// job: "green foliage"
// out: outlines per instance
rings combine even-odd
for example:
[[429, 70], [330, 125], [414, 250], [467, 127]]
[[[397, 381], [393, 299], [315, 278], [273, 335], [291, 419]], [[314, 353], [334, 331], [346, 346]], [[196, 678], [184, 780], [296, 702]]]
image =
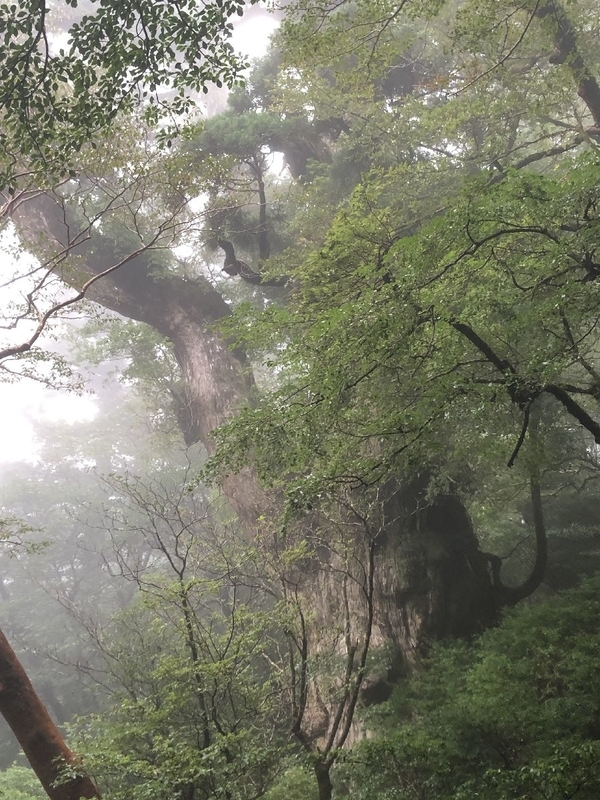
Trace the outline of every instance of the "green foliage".
[[201, 149], [220, 155], [234, 155], [241, 159], [247, 159], [260, 152], [261, 148], [285, 136], [286, 131], [290, 131], [291, 125], [272, 113], [265, 112], [259, 113], [248, 112], [242, 115], [227, 111], [205, 122], [199, 144]]
[[[294, 276], [295, 289], [286, 308], [269, 308], [262, 314], [243, 306], [226, 330], [246, 347], [264, 354], [264, 366], [276, 370], [280, 386], [218, 435], [222, 448], [213, 465], [226, 471], [251, 460], [267, 483], [276, 485], [287, 472], [300, 477], [287, 487], [291, 505], [305, 505], [327, 495], [338, 482], [370, 485], [432, 465], [442, 481], [454, 481], [457, 474], [487, 474], [486, 489], [518, 457], [525, 468], [535, 458], [532, 451], [517, 445], [530, 406], [546, 394], [554, 408], [545, 412], [565, 423], [563, 388], [577, 400], [570, 416], [597, 439], [600, 434], [592, 422], [597, 385], [595, 337], [588, 335], [596, 320], [594, 265], [599, 163], [594, 145], [573, 158], [572, 75], [552, 68], [540, 55], [540, 24], [533, 14], [509, 3], [483, 5], [481, 17], [452, 3], [412, 3], [401, 10], [364, 1], [331, 14], [317, 3], [289, 17], [277, 42], [280, 65], [276, 106], [288, 115], [307, 115], [329, 131], [328, 150], [290, 201], [288, 231], [295, 244], [279, 257]], [[501, 41], [496, 31], [483, 33], [490, 19], [501, 19], [508, 32]], [[336, 139], [326, 124], [339, 114], [344, 123]], [[534, 63], [526, 72], [520, 68], [526, 58]], [[575, 8], [573, 23], [584, 25]], [[435, 17], [435, 36], [428, 26]]]
[[286, 800], [318, 800], [318, 795], [315, 778], [313, 774], [303, 767], [292, 767], [284, 772], [282, 776], [263, 796], [264, 800], [278, 800], [281, 798], [286, 798]]
[[[112, 681], [104, 675], [99, 688], [97, 679], [102, 660], [95, 631], [107, 626], [115, 613], [129, 605], [135, 592], [134, 584], [124, 579], [119, 563], [119, 548], [123, 548], [129, 532], [128, 562], [131, 567], [152, 552], [147, 543], [137, 540], [131, 529], [142, 524], [141, 513], [127, 507], [126, 481], [108, 483], [108, 473], [159, 473], [164, 491], [176, 495], [193, 455], [182, 452], [179, 438], [172, 435], [174, 426], [170, 417], [167, 435], [159, 436], [155, 431], [164, 424], [164, 413], [148, 397], [142, 402], [129, 387], [103, 380], [117, 364], [105, 364], [92, 374], [97, 414], [90, 420], [70, 423], [53, 420], [37, 421], [36, 435], [40, 448], [37, 463], [2, 464], [0, 497], [2, 577], [2, 600], [6, 614], [2, 629], [15, 648], [43, 701], [60, 725], [75, 715], [101, 710]], [[2, 767], [10, 763], [17, 753], [2, 730]], [[184, 498], [191, 501], [192, 495], [183, 490]], [[195, 494], [200, 502], [203, 496], [200, 490]], [[191, 516], [190, 501], [185, 512]]]
[[[219, 602], [219, 587], [199, 578], [187, 584], [166, 582], [157, 575], [153, 580], [156, 598], [148, 596], [119, 620], [115, 629], [106, 636], [106, 647], [123, 684], [122, 694], [110, 712], [84, 719], [77, 727], [77, 746], [87, 768], [106, 786], [111, 800], [184, 797], [192, 788], [211, 797], [255, 798], [270, 784], [278, 760], [286, 753], [285, 739], [277, 733], [277, 704], [276, 681], [267, 674], [265, 656], [271, 646], [278, 611], [261, 612], [239, 602]], [[121, 637], [123, 629], [129, 632], [128, 640]]]
[[47, 796], [41, 787], [36, 775], [29, 767], [21, 766], [15, 764], [10, 767], [0, 772], [0, 798], [7, 800], [45, 800]]
[[[468, 184], [444, 213], [435, 216], [412, 235], [398, 236], [395, 220], [412, 216], [399, 188], [416, 175], [402, 168], [369, 174], [337, 217], [322, 248], [309, 257], [296, 275], [301, 284], [288, 308], [271, 308], [260, 317], [244, 307], [229, 327], [245, 345], [264, 349], [278, 372], [281, 385], [259, 406], [232, 422], [233, 463], [239, 464], [249, 453], [268, 481], [281, 476], [281, 454], [286, 458], [286, 471], [311, 475], [309, 492], [326, 489], [333, 480], [373, 482], [438, 459], [476, 462], [478, 452], [499, 468], [509, 461], [523, 421], [518, 408], [546, 393], [554, 398], [555, 387], [571, 386], [584, 397], [597, 389], [582, 363], [595, 360], [596, 343], [584, 335], [596, 317], [596, 293], [585, 258], [599, 221], [595, 212], [600, 164], [594, 154], [580, 157], [571, 173], [558, 179], [524, 172], [509, 173], [502, 182], [487, 186], [484, 178]], [[581, 398], [580, 406], [591, 411], [591, 404]], [[573, 339], [582, 340], [574, 355]], [[277, 348], [284, 334], [287, 346]]]
[[152, 327], [113, 316], [104, 318], [100, 323], [91, 322], [78, 332], [74, 344], [74, 357], [95, 367], [108, 362], [113, 364], [112, 376], [124, 385], [135, 387], [139, 402], [147, 408], [148, 418], [154, 430], [161, 430], [167, 439], [177, 440], [177, 436], [173, 431], [172, 419], [178, 414], [176, 404], [181, 392], [181, 379], [171, 344]]
[[0, 518], [0, 546], [4, 552], [10, 556], [22, 555], [26, 553], [33, 554], [42, 551], [46, 543], [39, 540], [39, 531], [15, 517], [4, 516]]
[[580, 587], [538, 605], [524, 608], [510, 614], [500, 628], [488, 632], [471, 648], [465, 645], [438, 648], [430, 658], [424, 672], [411, 683], [408, 694], [398, 692], [385, 711], [378, 712], [381, 735], [357, 746], [347, 758], [347, 776], [356, 798], [385, 798], [389, 800], [430, 797], [446, 800], [471, 797], [497, 798], [520, 797], [560, 800], [597, 797], [600, 784], [598, 731], [600, 699], [600, 684], [596, 667], [600, 645], [597, 622], [600, 611], [600, 579], [593, 578]]
[[[94, 236], [84, 254], [93, 270], [136, 251], [176, 208], [156, 246], [115, 275], [115, 284], [136, 316], [145, 301], [136, 291], [150, 277], [170, 303], [169, 277], [178, 266], [165, 250], [182, 243], [192, 250], [226, 232], [248, 252], [268, 233], [274, 270], [293, 277], [286, 305], [245, 303], [221, 330], [245, 347], [271, 376], [270, 389], [214, 435], [219, 448], [210, 469], [221, 478], [251, 464], [265, 484], [286, 491], [289, 512], [314, 511], [344, 485], [355, 489], [431, 473], [431, 493], [456, 486], [471, 494], [474, 513], [492, 542], [513, 546], [531, 512], [523, 498], [524, 478], [533, 468], [543, 473], [545, 488], [573, 505], [584, 488], [587, 502], [555, 510], [554, 530], [597, 526], [595, 424], [598, 396], [597, 290], [600, 164], [591, 108], [585, 106], [574, 57], [554, 64], [555, 31], [528, 3], [361, 0], [336, 7], [301, 1], [291, 11], [270, 55], [232, 96], [228, 111], [189, 129], [186, 144], [160, 157], [147, 127], [143, 143], [130, 136], [120, 161], [113, 140], [86, 154], [88, 138], [142, 102], [150, 126], [166, 111], [184, 114], [190, 108], [188, 92], [203, 89], [207, 80], [232, 84], [240, 66], [227, 43], [230, 15], [243, 9], [238, 0], [143, 4], [143, 9], [108, 0], [72, 26], [68, 53], [47, 53], [45, 13], [37, 3], [0, 7], [5, 49], [0, 85], [5, 183], [11, 184], [12, 162], [49, 174], [64, 173], [81, 147], [85, 176], [61, 189]], [[172, 455], [126, 447], [128, 419], [111, 426], [102, 418], [75, 441], [62, 433], [51, 445], [62, 466], [42, 465], [25, 483], [49, 474], [45, 489], [21, 495], [22, 510], [34, 521], [53, 509], [54, 560], [45, 562], [39, 583], [58, 573], [70, 607], [113, 612], [113, 581], [88, 579], [87, 557], [69, 552], [72, 542], [90, 543], [68, 507], [105, 507], [91, 516], [98, 528], [111, 524], [111, 554], [93, 552], [104, 567], [132, 577], [147, 596], [100, 633], [88, 622], [104, 661], [89, 665], [114, 694], [114, 706], [83, 722], [78, 732], [87, 763], [117, 800], [172, 800], [195, 792], [230, 799], [314, 795], [314, 779], [298, 767], [287, 771], [288, 708], [281, 701], [281, 630], [294, 631], [280, 608], [255, 603], [256, 574], [220, 539], [223, 562], [208, 564], [206, 553], [212, 519], [194, 517], [188, 478], [175, 489], [164, 469]], [[592, 798], [598, 791], [597, 581], [548, 605], [522, 611], [476, 645], [441, 650], [382, 724], [383, 734], [357, 747], [346, 765], [353, 796], [391, 798]], [[114, 324], [87, 353], [99, 365], [105, 358], [126, 357], [125, 382], [142, 386], [155, 401], [152, 420], [172, 427], [171, 400], [184, 400], [176, 354], [159, 336], [136, 324]], [[582, 0], [566, 5], [587, 70], [598, 70], [597, 4]], [[336, 696], [341, 657], [324, 649], [309, 660], [309, 670], [328, 672], [326, 699]], [[80, 479], [90, 462], [117, 472], [102, 498]], [[313, 549], [293, 542], [278, 566], [300, 569]], [[268, 173], [274, 153], [282, 153], [294, 180]], [[187, 211], [187, 200], [207, 195], [206, 219]], [[530, 410], [539, 415], [537, 441], [525, 436]], [[184, 276], [204, 286], [205, 273], [195, 261]], [[15, 626], [39, 631], [21, 608]], [[11, 571], [12, 608], [24, 605]], [[226, 376], [208, 388], [227, 397]], [[134, 482], [138, 466], [158, 477]], [[174, 92], [174, 101], [163, 105], [163, 89]], [[203, 308], [189, 331], [201, 330]], [[96, 444], [112, 439], [102, 458]], [[318, 534], [331, 547], [325, 522]], [[174, 303], [171, 321], [184, 312]]]
[[209, 4], [188, 0], [176, 3], [156, 1], [135, 8], [121, 0], [104, 0], [70, 24], [66, 49], [57, 49], [51, 45], [51, 30], [64, 6], [77, 8], [77, 0], [66, 0], [49, 8], [35, 0], [20, 3], [0, 5], [3, 52], [0, 79], [0, 105], [3, 131], [2, 142], [1, 184], [5, 186], [14, 180], [11, 158], [25, 159], [43, 175], [61, 173], [72, 165], [72, 154], [111, 123], [119, 113], [131, 110], [143, 102], [147, 119], [154, 123], [167, 114], [182, 114], [193, 106], [191, 92], [207, 91], [207, 83], [233, 85], [243, 64], [228, 41], [233, 26], [229, 20], [232, 15], [243, 13], [243, 4], [237, 0], [226, 0]]

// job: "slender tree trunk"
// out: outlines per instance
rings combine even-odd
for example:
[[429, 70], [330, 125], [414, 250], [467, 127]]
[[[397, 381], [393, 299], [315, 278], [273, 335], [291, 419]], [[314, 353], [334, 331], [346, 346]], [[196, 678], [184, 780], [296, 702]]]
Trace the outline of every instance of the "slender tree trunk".
[[315, 764], [314, 769], [318, 788], [319, 800], [331, 800], [333, 791], [330, 773], [331, 771], [331, 764], [324, 763], [318, 760]]
[[20, 744], [24, 753], [51, 800], [79, 800], [83, 798], [100, 798], [99, 792], [89, 777], [82, 775], [66, 778], [62, 777], [63, 768], [67, 767], [76, 772], [78, 768], [77, 759], [66, 745], [59, 731], [41, 702], [23, 668], [4, 634], [0, 631], [0, 710]]

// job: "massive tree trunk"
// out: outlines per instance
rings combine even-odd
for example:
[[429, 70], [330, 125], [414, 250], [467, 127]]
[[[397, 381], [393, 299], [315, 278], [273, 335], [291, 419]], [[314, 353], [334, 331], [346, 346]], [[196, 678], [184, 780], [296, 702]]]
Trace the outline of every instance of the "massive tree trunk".
[[[180, 365], [183, 381], [179, 416], [187, 442], [201, 440], [209, 452], [214, 452], [213, 430], [232, 417], [247, 395], [251, 380], [244, 354], [232, 350], [213, 324], [229, 314], [229, 308], [217, 291], [201, 276], [192, 281], [168, 274], [156, 276], [147, 251], [125, 258], [115, 252], [115, 243], [91, 225], [84, 236], [74, 234], [77, 226], [67, 224], [68, 214], [59, 198], [42, 193], [20, 196], [5, 197], [7, 207], [25, 244], [38, 244], [41, 232], [60, 249], [70, 250], [78, 259], [78, 270], [63, 273], [64, 280], [76, 285], [76, 271], [93, 277], [121, 259], [124, 265], [90, 287], [89, 298], [125, 316], [145, 322], [170, 339]], [[508, 591], [499, 584], [498, 563], [482, 554], [460, 498], [449, 495], [425, 502], [423, 486], [416, 482], [404, 487], [401, 480], [386, 502], [389, 510], [385, 541], [378, 550], [379, 572], [375, 624], [381, 638], [391, 638], [408, 659], [431, 637], [472, 634], [493, 621], [499, 604], [512, 602], [518, 595], [531, 590], [544, 568], [541, 558], [535, 575], [521, 592]], [[582, 101], [587, 105], [596, 126], [600, 124], [600, 89], [578, 48], [577, 36], [560, 1], [548, 0], [537, 5], [533, 14], [545, 24], [557, 50], [551, 61], [567, 64]], [[253, 532], [261, 516], [268, 518], [277, 512], [272, 498], [265, 493], [249, 469], [224, 481], [223, 489], [248, 531]], [[544, 526], [536, 523], [536, 535]], [[306, 160], [304, 152], [298, 163]]]
[[[391, 680], [410, 669], [431, 640], [452, 636], [471, 636], [496, 621], [500, 598], [498, 572], [488, 568], [489, 559], [481, 552], [465, 508], [457, 495], [443, 495], [427, 500], [426, 478], [408, 483], [399, 479], [382, 488], [375, 510], [377, 536], [361, 542], [372, 547], [372, 594], [365, 605], [364, 564], [340, 589], [339, 550], [329, 543], [327, 530], [319, 531], [321, 565], [312, 573], [303, 575], [299, 585], [303, 602], [323, 634], [313, 642], [318, 653], [333, 625], [357, 615], [345, 638], [351, 681], [355, 649], [385, 646], [398, 654], [388, 675], [366, 676], [366, 659], [357, 672], [352, 709], [343, 704], [338, 709], [351, 726], [354, 707], [365, 678], [367, 687], [362, 700], [376, 702], [389, 695]], [[48, 237], [43, 249], [54, 248], [75, 255], [76, 270], [62, 270], [61, 278], [77, 288], [114, 265], [122, 265], [90, 285], [86, 297], [124, 316], [148, 324], [171, 341], [181, 370], [182, 387], [178, 401], [178, 416], [187, 444], [200, 440], [210, 454], [215, 451], [214, 430], [232, 418], [247, 399], [252, 380], [245, 354], [233, 348], [215, 324], [231, 313], [222, 296], [201, 276], [191, 281], [166, 271], [154, 274], [151, 251], [115, 252], [115, 245], [90, 228], [88, 241], [73, 237], [64, 205], [51, 195], [39, 193], [27, 202], [14, 204], [12, 217], [25, 245], [39, 243], [40, 230]], [[59, 787], [52, 786], [59, 763], [74, 764], [74, 758], [60, 738], [11, 650], [0, 689], [0, 711], [6, 717], [52, 800], [99, 796], [90, 779], [80, 776]], [[261, 538], [271, 522], [276, 525], [278, 500], [265, 491], [250, 468], [224, 479], [222, 489], [249, 535]], [[323, 707], [324, 730], [304, 731], [317, 749], [321, 740], [335, 738], [335, 714]], [[331, 796], [331, 784], [328, 769], [317, 774], [321, 798]], [[312, 725], [309, 708], [302, 723]], [[314, 534], [315, 518], [307, 526]]]
[[[532, 503], [539, 556], [531, 578], [513, 591], [501, 586], [498, 561], [480, 551], [470, 520], [458, 495], [444, 494], [428, 499], [425, 479], [389, 484], [382, 508], [384, 521], [377, 539], [372, 641], [375, 646], [392, 642], [398, 650], [398, 669], [409, 666], [432, 639], [454, 636], [470, 636], [496, 621], [499, 606], [511, 603], [533, 590], [542, 578], [546, 555], [539, 485], [532, 479]], [[178, 401], [180, 423], [187, 442], [202, 441], [209, 453], [214, 451], [213, 430], [232, 417], [247, 395], [251, 380], [244, 354], [232, 350], [213, 324], [230, 313], [222, 297], [202, 277], [191, 281], [172, 275], [155, 276], [147, 252], [124, 260], [123, 266], [90, 287], [88, 297], [126, 317], [147, 323], [171, 341], [182, 372], [183, 391]], [[73, 764], [73, 757], [48, 717], [6, 640], [0, 637], [0, 710], [6, 717], [52, 799], [61, 800], [99, 796], [94, 786], [85, 778], [78, 778], [54, 788], [57, 763]], [[99, 274], [113, 263], [114, 252], [96, 232], [89, 241], [73, 238], [60, 203], [49, 195], [39, 193], [26, 202], [21, 197], [5, 198], [24, 243], [35, 243], [41, 230], [62, 249], [71, 250], [79, 259], [78, 269], [89, 277]], [[600, 122], [600, 89], [577, 48], [577, 39], [560, 1], [550, 0], [537, 5], [534, 14], [550, 28], [556, 51], [551, 61], [568, 65], [580, 96], [592, 114], [594, 126], [588, 133], [596, 136]], [[223, 489], [249, 533], [257, 532], [261, 517], [274, 518], [277, 503], [262, 489], [250, 469], [224, 480]], [[311, 581], [309, 576], [304, 585], [308, 598], [334, 614], [341, 603], [334, 583]], [[302, 174], [310, 157], [328, 158], [320, 149], [318, 137], [312, 148], [297, 142], [286, 150], [292, 174]], [[320, 795], [328, 798], [332, 790], [327, 770], [318, 771]], [[64, 281], [77, 285], [74, 272], [63, 272]]]
[[[495, 571], [487, 568], [489, 560], [480, 550], [465, 508], [457, 495], [443, 495], [427, 500], [427, 478], [406, 483], [400, 479], [382, 488], [379, 503], [374, 569], [374, 587], [368, 639], [373, 646], [391, 645], [398, 655], [392, 674], [368, 681], [373, 702], [389, 693], [389, 678], [409, 669], [431, 640], [452, 636], [471, 636], [496, 621], [500, 598]], [[154, 275], [151, 252], [137, 252], [131, 257], [115, 251], [115, 246], [94, 231], [86, 242], [71, 239], [72, 226], [65, 225], [65, 207], [49, 194], [39, 194], [27, 202], [15, 205], [12, 217], [25, 244], [38, 240], [40, 230], [61, 249], [71, 249], [77, 264], [77, 280], [66, 269], [61, 277], [76, 287], [117, 263], [123, 265], [91, 285], [87, 297], [126, 317], [147, 323], [171, 341], [181, 369], [182, 386], [179, 417], [187, 443], [200, 440], [210, 454], [215, 451], [214, 429], [231, 419], [246, 399], [253, 380], [244, 353], [234, 350], [215, 324], [231, 313], [222, 296], [202, 277], [191, 280], [164, 271]], [[359, 621], [357, 643], [366, 635], [359, 632], [362, 598], [360, 574], [348, 581], [351, 588], [342, 601], [336, 563], [340, 553], [327, 546], [327, 531], [321, 531], [318, 538], [322, 544], [319, 563], [329, 565], [301, 578], [302, 601], [323, 620], [323, 637], [335, 622], [349, 616], [349, 607], [354, 601]], [[260, 536], [277, 517], [277, 499], [264, 490], [250, 468], [224, 479], [222, 489], [250, 536]], [[315, 742], [324, 731], [314, 733]], [[314, 534], [315, 518], [309, 524]]]
[[48, 796], [53, 800], [80, 800], [84, 798], [99, 798], [100, 794], [89, 777], [78, 774], [78, 764], [75, 756], [66, 746], [61, 735], [40, 700], [4, 634], [0, 631], [0, 710], [13, 732]]
[[[232, 418], [247, 396], [252, 380], [244, 353], [230, 348], [230, 344], [214, 325], [231, 313], [222, 296], [202, 276], [190, 281], [171, 273], [154, 277], [150, 251], [126, 258], [95, 232], [87, 242], [79, 243], [65, 220], [65, 206], [51, 195], [41, 194], [15, 207], [12, 217], [25, 243], [38, 240], [40, 229], [61, 248], [71, 248], [87, 277], [98, 274], [120, 260], [127, 263], [90, 287], [87, 297], [124, 316], [149, 324], [172, 342], [183, 378], [184, 433], [188, 443], [200, 440], [211, 454], [215, 448], [212, 431]], [[425, 482], [416, 481], [406, 486], [400, 481], [385, 488], [384, 536], [378, 547], [376, 606], [374, 616], [374, 642], [392, 641], [409, 662], [428, 640], [449, 636], [470, 636], [496, 620], [499, 597], [487, 559], [482, 553], [463, 505], [457, 495], [440, 496], [425, 503]], [[277, 512], [276, 500], [263, 490], [251, 469], [224, 480], [223, 491], [251, 536], [265, 520], [274, 518]], [[63, 279], [74, 283], [67, 271]]]
[[376, 602], [380, 609], [381, 638], [397, 643], [404, 663], [408, 664], [426, 649], [429, 642], [443, 638], [464, 638], [480, 632], [497, 620], [499, 608], [497, 592], [490, 575], [486, 556], [481, 552], [469, 517], [459, 496], [455, 494], [439, 494], [434, 498], [427, 499], [428, 476], [423, 476], [399, 485], [392, 482], [387, 486], [388, 496], [384, 503], [385, 530], [382, 545], [383, 553], [376, 593]]
[[[178, 416], [186, 444], [201, 441], [210, 455], [215, 451], [215, 443], [211, 434], [220, 425], [231, 419], [247, 397], [253, 382], [245, 354], [236, 348], [215, 328], [215, 324], [231, 313], [228, 305], [207, 280], [199, 276], [192, 281], [173, 274], [155, 277], [152, 248], [130, 258], [128, 251], [119, 251], [113, 243], [96, 234], [81, 243], [80, 226], [66, 223], [66, 211], [60, 200], [48, 194], [38, 194], [26, 202], [16, 205], [11, 217], [18, 229], [22, 241], [36, 252], [43, 234], [42, 246], [46, 251], [53, 246], [57, 251], [66, 250], [78, 261], [76, 277], [68, 268], [61, 273], [65, 282], [79, 288], [84, 281], [123, 260], [123, 266], [91, 286], [85, 297], [125, 317], [146, 323], [170, 340], [181, 369], [182, 391], [178, 401]], [[271, 507], [270, 501], [247, 471], [235, 479], [226, 480], [223, 488], [238, 516], [250, 530]]]

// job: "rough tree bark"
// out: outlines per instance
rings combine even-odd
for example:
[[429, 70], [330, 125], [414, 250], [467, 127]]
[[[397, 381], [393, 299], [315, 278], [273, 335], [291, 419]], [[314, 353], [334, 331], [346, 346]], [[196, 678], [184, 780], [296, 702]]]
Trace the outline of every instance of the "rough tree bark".
[[[425, 484], [416, 481], [408, 486], [390, 481], [387, 492], [384, 541], [378, 545], [379, 576], [374, 619], [374, 644], [392, 641], [410, 662], [429, 639], [455, 635], [470, 636], [496, 621], [500, 600], [486, 556], [481, 553], [467, 513], [457, 495], [443, 496], [425, 503]], [[187, 280], [174, 274], [154, 277], [148, 253], [142, 253], [91, 287], [88, 298], [124, 316], [149, 324], [172, 342], [181, 370], [184, 388], [181, 404], [185, 405], [185, 437], [187, 442], [201, 441], [210, 454], [215, 448], [212, 431], [232, 418], [247, 397], [252, 381], [244, 353], [233, 349], [214, 324], [231, 313], [222, 296], [204, 279]], [[63, 206], [49, 194], [39, 194], [26, 202], [14, 205], [13, 219], [24, 242], [37, 241], [41, 229], [63, 249], [73, 245]], [[249, 468], [224, 480], [222, 490], [251, 536], [260, 518], [275, 519], [278, 503], [265, 491]], [[109, 268], [112, 249], [104, 246], [98, 233], [87, 242], [72, 247], [88, 277]]]
[[[77, 259], [77, 277], [66, 271], [62, 277], [77, 288], [89, 278], [124, 260], [123, 266], [92, 285], [86, 297], [126, 317], [146, 323], [171, 341], [183, 375], [179, 418], [187, 443], [201, 441], [210, 454], [216, 449], [212, 431], [232, 418], [246, 398], [253, 382], [244, 353], [235, 350], [214, 325], [231, 313], [222, 296], [201, 276], [192, 281], [173, 274], [153, 274], [151, 255], [147, 251], [130, 258], [114, 253], [114, 243], [107, 242], [95, 231], [87, 242], [73, 241], [62, 204], [51, 195], [39, 193], [25, 202], [12, 204], [12, 218], [25, 245], [39, 242], [40, 230], [61, 250], [70, 250]], [[379, 537], [375, 554], [377, 579], [373, 597], [371, 644], [375, 646], [392, 644], [398, 653], [395, 674], [410, 668], [429, 641], [448, 636], [471, 636], [495, 622], [502, 599], [488, 559], [480, 550], [465, 508], [456, 494], [425, 501], [425, 483], [391, 482], [383, 506], [383, 535]], [[54, 751], [68, 762], [74, 758], [56, 736], [39, 701], [27, 690], [28, 680], [16, 661], [12, 690], [19, 698], [16, 707], [6, 692], [0, 692], [0, 712], [10, 719], [21, 715], [35, 744], [21, 742], [33, 766], [47, 786], [52, 779]], [[249, 468], [225, 479], [221, 488], [251, 537], [277, 516], [277, 501], [262, 488]], [[304, 593], [320, 617], [340, 614], [339, 585], [318, 585], [318, 577], [304, 576]], [[395, 671], [370, 682], [372, 702], [386, 697]], [[53, 800], [74, 800], [69, 784], [51, 790]], [[325, 763], [318, 784], [322, 796], [327, 797], [331, 788]], [[84, 798], [99, 796], [89, 780], [82, 778], [82, 790]]]
[[[447, 636], [469, 636], [494, 622], [501, 604], [511, 604], [533, 590], [542, 578], [547, 554], [538, 483], [532, 480], [532, 500], [539, 557], [529, 580], [512, 591], [501, 585], [498, 562], [481, 552], [466, 510], [457, 495], [442, 495], [425, 501], [425, 482], [417, 480], [409, 484], [390, 482], [384, 506], [384, 535], [377, 540], [377, 580], [373, 600], [373, 645], [394, 642], [404, 665], [410, 664], [429, 640]], [[227, 341], [216, 331], [213, 324], [230, 313], [222, 297], [203, 279], [188, 281], [175, 275], [154, 277], [150, 263], [141, 255], [92, 287], [89, 298], [122, 315], [149, 324], [172, 342], [184, 382], [178, 417], [187, 443], [200, 440], [209, 452], [214, 452], [213, 430], [232, 417], [247, 395], [251, 380], [243, 353], [232, 351]], [[76, 766], [75, 758], [62, 741], [5, 638], [0, 633], [0, 712], [6, 717], [51, 798], [61, 800], [99, 797], [97, 790], [87, 778], [77, 778], [54, 788], [58, 761]], [[550, 62], [567, 64], [580, 96], [592, 115], [595, 133], [600, 125], [600, 89], [577, 47], [577, 37], [559, 0], [549, 0], [536, 5], [534, 14], [548, 26], [556, 50]], [[36, 240], [41, 229], [63, 249], [71, 245], [61, 206], [49, 195], [34, 194], [28, 202], [20, 202], [22, 198], [7, 198], [12, 217], [25, 244]], [[259, 518], [276, 515], [276, 503], [262, 489], [250, 469], [225, 480], [223, 489], [248, 532], [255, 532]], [[93, 241], [73, 247], [89, 277], [111, 266], [99, 236]], [[296, 153], [287, 153], [292, 174], [302, 175], [309, 156], [327, 160], [328, 154], [301, 146]], [[331, 789], [328, 770], [323, 769], [318, 777], [321, 797], [330, 797]], [[320, 597], [317, 601], [334, 610], [336, 597]], [[382, 698], [376, 687], [370, 687], [374, 700]]]
[[[408, 487], [401, 484], [390, 494], [388, 506], [396, 509], [389, 517], [387, 543], [379, 549], [386, 572], [380, 586], [376, 626], [409, 654], [419, 647], [422, 640], [441, 635], [468, 635], [493, 621], [499, 603], [507, 602], [504, 587], [499, 591], [488, 558], [478, 550], [476, 537], [458, 496], [444, 496], [424, 505], [423, 489], [417, 482]], [[180, 417], [187, 442], [201, 440], [209, 452], [215, 451], [211, 432], [232, 417], [246, 397], [251, 382], [244, 354], [231, 350], [227, 341], [215, 329], [213, 324], [230, 313], [221, 295], [204, 279], [187, 280], [175, 275], [154, 276], [149, 258], [142, 254], [90, 288], [89, 298], [122, 315], [149, 324], [172, 342], [184, 378]], [[577, 90], [596, 123], [600, 125], [600, 89], [577, 47], [577, 38], [563, 6], [558, 0], [547, 0], [535, 6], [534, 15], [546, 25], [556, 51], [552, 62], [568, 64]], [[6, 198], [13, 219], [25, 244], [37, 240], [41, 230], [60, 247], [69, 248], [71, 232], [65, 221], [64, 209], [49, 194], [38, 193], [28, 198]], [[250, 470], [226, 480], [223, 489], [243, 523], [252, 532], [260, 516], [268, 517], [277, 511], [272, 499], [264, 492]], [[97, 274], [111, 264], [101, 237], [97, 234], [89, 241], [77, 244], [72, 250], [81, 260], [81, 268], [89, 275]]]
[[496, 589], [490, 576], [486, 556], [480, 551], [478, 541], [463, 503], [457, 494], [439, 494], [434, 498], [426, 500], [429, 475], [424, 475], [412, 481], [399, 485], [394, 482], [388, 486], [388, 496], [384, 503], [385, 538], [381, 545], [385, 552], [380, 568], [377, 589], [377, 603], [382, 609], [380, 634], [382, 641], [390, 638], [398, 644], [405, 663], [409, 663], [433, 640], [452, 637], [468, 637], [485, 629], [497, 620], [499, 605]]

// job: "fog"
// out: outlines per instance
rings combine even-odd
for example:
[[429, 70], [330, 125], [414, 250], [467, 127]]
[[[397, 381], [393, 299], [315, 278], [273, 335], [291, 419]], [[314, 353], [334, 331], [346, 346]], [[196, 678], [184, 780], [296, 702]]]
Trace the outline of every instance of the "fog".
[[[600, 366], [597, 241], [600, 219], [600, 23], [595, 2], [523, 4], [468, 0], [400, 4], [287, 2], [275, 11], [229, 1], [130, 4], [86, 2], [44, 5], [0, 6], [7, 68], [0, 70], [0, 192], [3, 208], [0, 363], [0, 616], [0, 716], [0, 795], [20, 800], [43, 797], [25, 765], [32, 764], [52, 800], [104, 797], [111, 800], [403, 800], [526, 797], [532, 800], [594, 800], [600, 792], [598, 697]], [[243, 76], [223, 34], [233, 14], [233, 46], [251, 61]], [[80, 49], [66, 57], [65, 28], [76, 22]]]

